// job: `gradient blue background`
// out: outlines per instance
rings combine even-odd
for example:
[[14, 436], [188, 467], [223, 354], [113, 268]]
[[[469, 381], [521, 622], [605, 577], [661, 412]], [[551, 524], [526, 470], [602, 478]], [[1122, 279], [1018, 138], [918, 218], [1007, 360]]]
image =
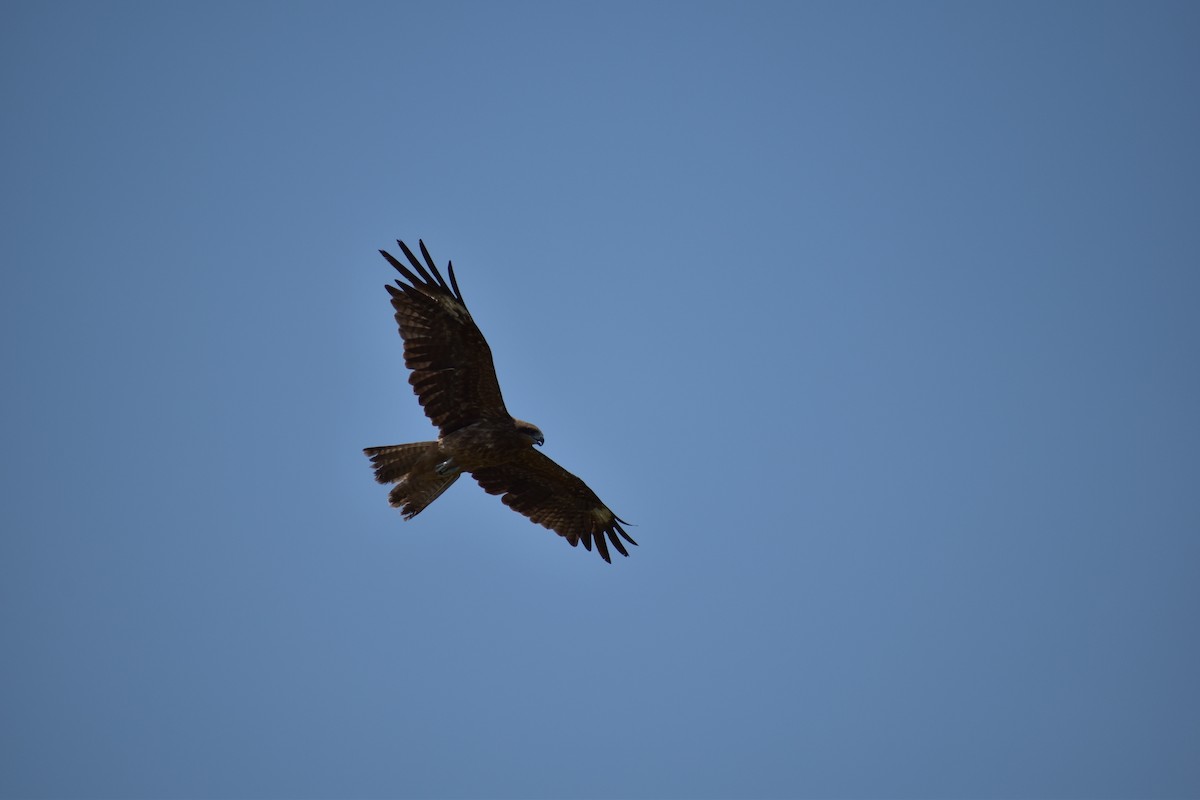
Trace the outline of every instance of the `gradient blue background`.
[[[1200, 792], [1200, 14], [1195, 3], [140, 4], [6, 2], [2, 15], [3, 439], [0, 559], [0, 794], [6, 797], [1196, 797]], [[389, 508], [360, 448], [432, 437], [409, 387], [383, 283], [395, 276], [375, 250], [423, 237], [440, 263], [453, 258], [465, 296], [492, 344], [509, 408], [546, 431], [546, 453], [583, 477], [623, 517], [642, 546], [612, 566], [529, 523], [465, 480], [412, 523]]]

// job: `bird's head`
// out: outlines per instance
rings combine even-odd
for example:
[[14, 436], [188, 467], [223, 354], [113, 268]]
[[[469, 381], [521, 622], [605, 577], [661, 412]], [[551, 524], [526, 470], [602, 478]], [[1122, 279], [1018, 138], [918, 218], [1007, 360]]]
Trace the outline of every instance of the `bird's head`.
[[520, 420], [514, 420], [517, 431], [531, 441], [531, 444], [544, 445], [544, 435], [538, 427], [530, 423]]

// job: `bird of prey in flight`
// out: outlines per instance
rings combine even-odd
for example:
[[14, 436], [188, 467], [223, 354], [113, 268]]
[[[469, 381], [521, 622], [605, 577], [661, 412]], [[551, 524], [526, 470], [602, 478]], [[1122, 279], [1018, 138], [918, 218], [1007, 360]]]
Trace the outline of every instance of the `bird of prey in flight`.
[[583, 481], [534, 448], [544, 443], [544, 435], [535, 425], [512, 417], [505, 407], [488, 344], [469, 312], [457, 283], [452, 263], [448, 263], [449, 282], [442, 276], [422, 241], [418, 243], [424, 265], [402, 241], [396, 242], [411, 266], [406, 266], [384, 250], [380, 253], [403, 277], [386, 286], [404, 345], [404, 360], [411, 373], [409, 380], [423, 410], [440, 432], [436, 441], [366, 448], [379, 483], [393, 484], [388, 501], [410, 520], [443, 493], [465, 471], [489, 494], [500, 495], [503, 503], [577, 546], [580, 542], [590, 551], [594, 540], [599, 556], [611, 564], [608, 542], [625, 557], [629, 554], [621, 540], [637, 545], [621, 526], [622, 522]]

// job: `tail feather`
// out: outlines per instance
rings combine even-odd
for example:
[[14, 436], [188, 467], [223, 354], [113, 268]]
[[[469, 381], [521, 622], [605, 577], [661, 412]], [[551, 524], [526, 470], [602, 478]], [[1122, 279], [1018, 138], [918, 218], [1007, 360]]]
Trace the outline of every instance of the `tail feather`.
[[428, 461], [436, 457], [438, 449], [436, 442], [418, 442], [407, 444], [365, 448], [364, 452], [371, 460], [375, 468], [377, 482], [384, 484], [393, 483], [405, 476], [407, 472], [424, 460]]
[[456, 481], [460, 473], [456, 470], [443, 475], [435, 470], [442, 459], [438, 442], [421, 442], [408, 444], [367, 448], [363, 451], [371, 460], [375, 468], [376, 481], [383, 484], [395, 484], [389, 495], [389, 503], [400, 510], [406, 519], [411, 519], [431, 503]]

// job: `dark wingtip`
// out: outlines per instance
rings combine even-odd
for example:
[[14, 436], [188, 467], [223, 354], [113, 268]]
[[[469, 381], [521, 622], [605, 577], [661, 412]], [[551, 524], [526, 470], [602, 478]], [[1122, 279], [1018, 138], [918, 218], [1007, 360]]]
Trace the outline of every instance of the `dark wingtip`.
[[[437, 284], [421, 262], [402, 240], [397, 240], [398, 245], [408, 259], [411, 265], [422, 278], [425, 285], [430, 287], [438, 285]], [[423, 251], [423, 243], [421, 245]]]
[[[386, 251], [381, 249], [379, 252], [391, 266], [395, 269], [406, 279], [415, 286], [421, 283], [416, 276], [398, 260]], [[406, 286], [397, 279], [397, 284], [403, 288]], [[403, 243], [397, 242], [403, 247]]]
[[[449, 283], [441, 274], [423, 240], [418, 240], [419, 250], [424, 260], [419, 259], [403, 240], [396, 239], [396, 243], [410, 264], [406, 266], [382, 248], [379, 253], [412, 284], [412, 288], [429, 297], [431, 293], [443, 292], [451, 296], [466, 307], [454, 273], [452, 262], [448, 262]], [[409, 288], [404, 284], [399, 284], [404, 288]]]
[[608, 549], [606, 540], [603, 532], [599, 532], [595, 534], [596, 548], [598, 552], [605, 562], [611, 564], [611, 558]]
[[607, 532], [608, 537], [612, 544], [624, 557], [628, 557], [629, 553], [615, 531], [610, 528]]
[[452, 261], [447, 262], [450, 284], [454, 293], [459, 302], [465, 306], [465, 301], [460, 290], [456, 279]]
[[423, 240], [419, 240], [420, 250], [430, 271], [435, 278], [439, 286], [448, 293], [453, 294], [450, 286], [442, 276], [435, 262], [424, 244]]
[[621, 527], [621, 523], [628, 525], [632, 524], [620, 518], [613, 514], [614, 522], [609, 531], [610, 538], [616, 543], [616, 533], [618, 534], [631, 544], [638, 546], [638, 543]]

